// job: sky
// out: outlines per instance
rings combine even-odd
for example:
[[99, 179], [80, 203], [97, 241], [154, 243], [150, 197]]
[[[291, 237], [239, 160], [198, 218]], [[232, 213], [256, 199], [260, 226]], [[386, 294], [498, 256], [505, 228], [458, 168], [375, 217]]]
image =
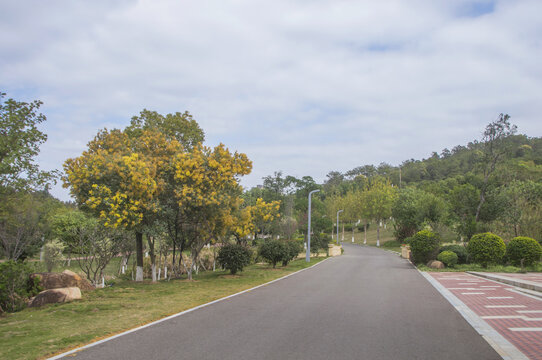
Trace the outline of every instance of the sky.
[[[43, 100], [41, 110], [48, 118], [41, 128], [49, 136], [37, 160], [43, 170], [60, 169], [67, 158], [79, 156], [100, 128], [124, 128], [144, 108], [164, 114], [189, 111], [205, 132], [208, 147], [223, 143], [231, 150], [246, 153], [253, 162], [253, 172], [241, 180], [246, 188], [262, 183], [262, 178], [277, 171], [298, 177], [308, 175], [322, 183], [330, 171], [345, 172], [357, 166], [385, 162], [396, 166], [408, 159], [428, 158], [432, 153], [480, 139], [485, 126], [501, 113], [509, 113], [519, 132], [534, 137], [542, 136], [542, 25], [542, 0], [383, 0], [379, 1], [311, 0], [256, 0], [34, 1], [0, 0], [0, 91], [19, 101]], [[63, 200], [69, 200], [69, 192], [56, 184], [50, 193]]]

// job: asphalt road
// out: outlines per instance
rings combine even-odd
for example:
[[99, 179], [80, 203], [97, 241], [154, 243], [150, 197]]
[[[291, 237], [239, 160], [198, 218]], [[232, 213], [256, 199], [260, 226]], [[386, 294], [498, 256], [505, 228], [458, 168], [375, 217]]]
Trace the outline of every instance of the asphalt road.
[[437, 291], [408, 263], [396, 255], [377, 249], [346, 244], [344, 256], [330, 259], [319, 265], [283, 280], [115, 339], [77, 353], [76, 359], [250, 359], [439, 359], [500, 359], [499, 355], [486, 342]]

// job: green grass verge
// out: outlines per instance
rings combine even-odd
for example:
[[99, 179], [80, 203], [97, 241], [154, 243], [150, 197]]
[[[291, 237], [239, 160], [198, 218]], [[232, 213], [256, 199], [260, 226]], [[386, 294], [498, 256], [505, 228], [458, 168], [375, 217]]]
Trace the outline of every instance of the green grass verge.
[[204, 272], [194, 276], [194, 281], [178, 280], [164, 281], [154, 284], [148, 282], [138, 283], [127, 281], [117, 282], [115, 286], [84, 292], [81, 300], [65, 304], [48, 305], [41, 308], [29, 308], [19, 312], [0, 317], [0, 359], [32, 359], [41, 358], [103, 338], [159, 319], [191, 308], [256, 286], [313, 265], [325, 258], [312, 258], [310, 264], [301, 259], [292, 262], [287, 266], [274, 269], [267, 265], [258, 264], [250, 266], [234, 277], [223, 271]]

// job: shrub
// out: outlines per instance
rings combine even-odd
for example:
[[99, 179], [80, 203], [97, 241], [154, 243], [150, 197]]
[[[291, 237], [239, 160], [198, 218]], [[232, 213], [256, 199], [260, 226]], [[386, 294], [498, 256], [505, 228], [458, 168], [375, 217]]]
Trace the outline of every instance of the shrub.
[[273, 265], [274, 269], [276, 266], [277, 262], [281, 261], [286, 256], [287, 252], [287, 248], [285, 242], [278, 240], [268, 240], [261, 245], [259, 249], [259, 254], [264, 260]]
[[326, 252], [328, 248], [328, 244], [332, 241], [330, 235], [315, 233], [311, 235], [311, 240], [310, 249], [312, 253], [317, 254], [318, 254], [320, 250], [325, 250]]
[[30, 279], [30, 275], [33, 271], [31, 267], [27, 264], [22, 262], [8, 261], [0, 264], [0, 313], [5, 312], [14, 312], [23, 309], [26, 305], [27, 300], [31, 297], [36, 295], [41, 290], [39, 286], [40, 277], [35, 277], [34, 280]]
[[[363, 232], [365, 229], [364, 224], [362, 223], [358, 224], [357, 227], [358, 231]], [[368, 222], [367, 224], [367, 231], [369, 231], [369, 227], [370, 225]]]
[[539, 262], [542, 255], [542, 246], [534, 239], [527, 237], [516, 237], [509, 242], [506, 248], [506, 254], [509, 261], [514, 265], [518, 265], [529, 266]]
[[467, 263], [467, 261], [468, 255], [467, 250], [464, 246], [460, 245], [448, 245], [441, 247], [439, 251], [441, 253], [445, 251], [451, 251], [455, 253], [458, 257], [458, 259], [457, 263], [459, 264], [463, 264]]
[[353, 228], [353, 225], [351, 224], [344, 224], [344, 228], [345, 232], [351, 232]]
[[59, 239], [55, 239], [46, 243], [44, 246], [43, 258], [46, 266], [47, 272], [51, 272], [56, 264], [60, 262], [63, 258], [62, 252], [64, 251], [65, 246]]
[[227, 244], [220, 249], [217, 260], [219, 264], [229, 271], [233, 276], [239, 271], [243, 271], [244, 267], [250, 264], [252, 257], [251, 251], [243, 245], [237, 244]]
[[473, 261], [479, 263], [484, 267], [488, 267], [488, 264], [499, 263], [503, 258], [505, 254], [506, 248], [504, 241], [498, 236], [489, 232], [473, 235], [468, 244], [467, 250]]
[[458, 255], [454, 252], [446, 250], [446, 251], [441, 252], [436, 259], [442, 262], [447, 266], [449, 267], [453, 267], [458, 261]]
[[428, 260], [435, 259], [438, 252], [440, 241], [440, 237], [436, 234], [428, 230], [422, 230], [417, 233], [413, 236], [409, 242], [412, 254], [413, 259], [416, 264], [424, 264], [428, 262]]
[[288, 265], [288, 263], [296, 258], [302, 250], [302, 246], [299, 242], [295, 241], [287, 241], [286, 243], [285, 241], [286, 247], [286, 251], [282, 260], [282, 265], [284, 266]]

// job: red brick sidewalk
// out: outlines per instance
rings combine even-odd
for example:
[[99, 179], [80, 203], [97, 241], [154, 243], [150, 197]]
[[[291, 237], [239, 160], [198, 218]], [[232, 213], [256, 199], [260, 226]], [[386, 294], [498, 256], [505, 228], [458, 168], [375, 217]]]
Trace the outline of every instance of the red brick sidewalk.
[[485, 279], [465, 273], [428, 273], [435, 279], [507, 340], [530, 359], [542, 359], [542, 300], [528, 296], [519, 292], [512, 286]]

